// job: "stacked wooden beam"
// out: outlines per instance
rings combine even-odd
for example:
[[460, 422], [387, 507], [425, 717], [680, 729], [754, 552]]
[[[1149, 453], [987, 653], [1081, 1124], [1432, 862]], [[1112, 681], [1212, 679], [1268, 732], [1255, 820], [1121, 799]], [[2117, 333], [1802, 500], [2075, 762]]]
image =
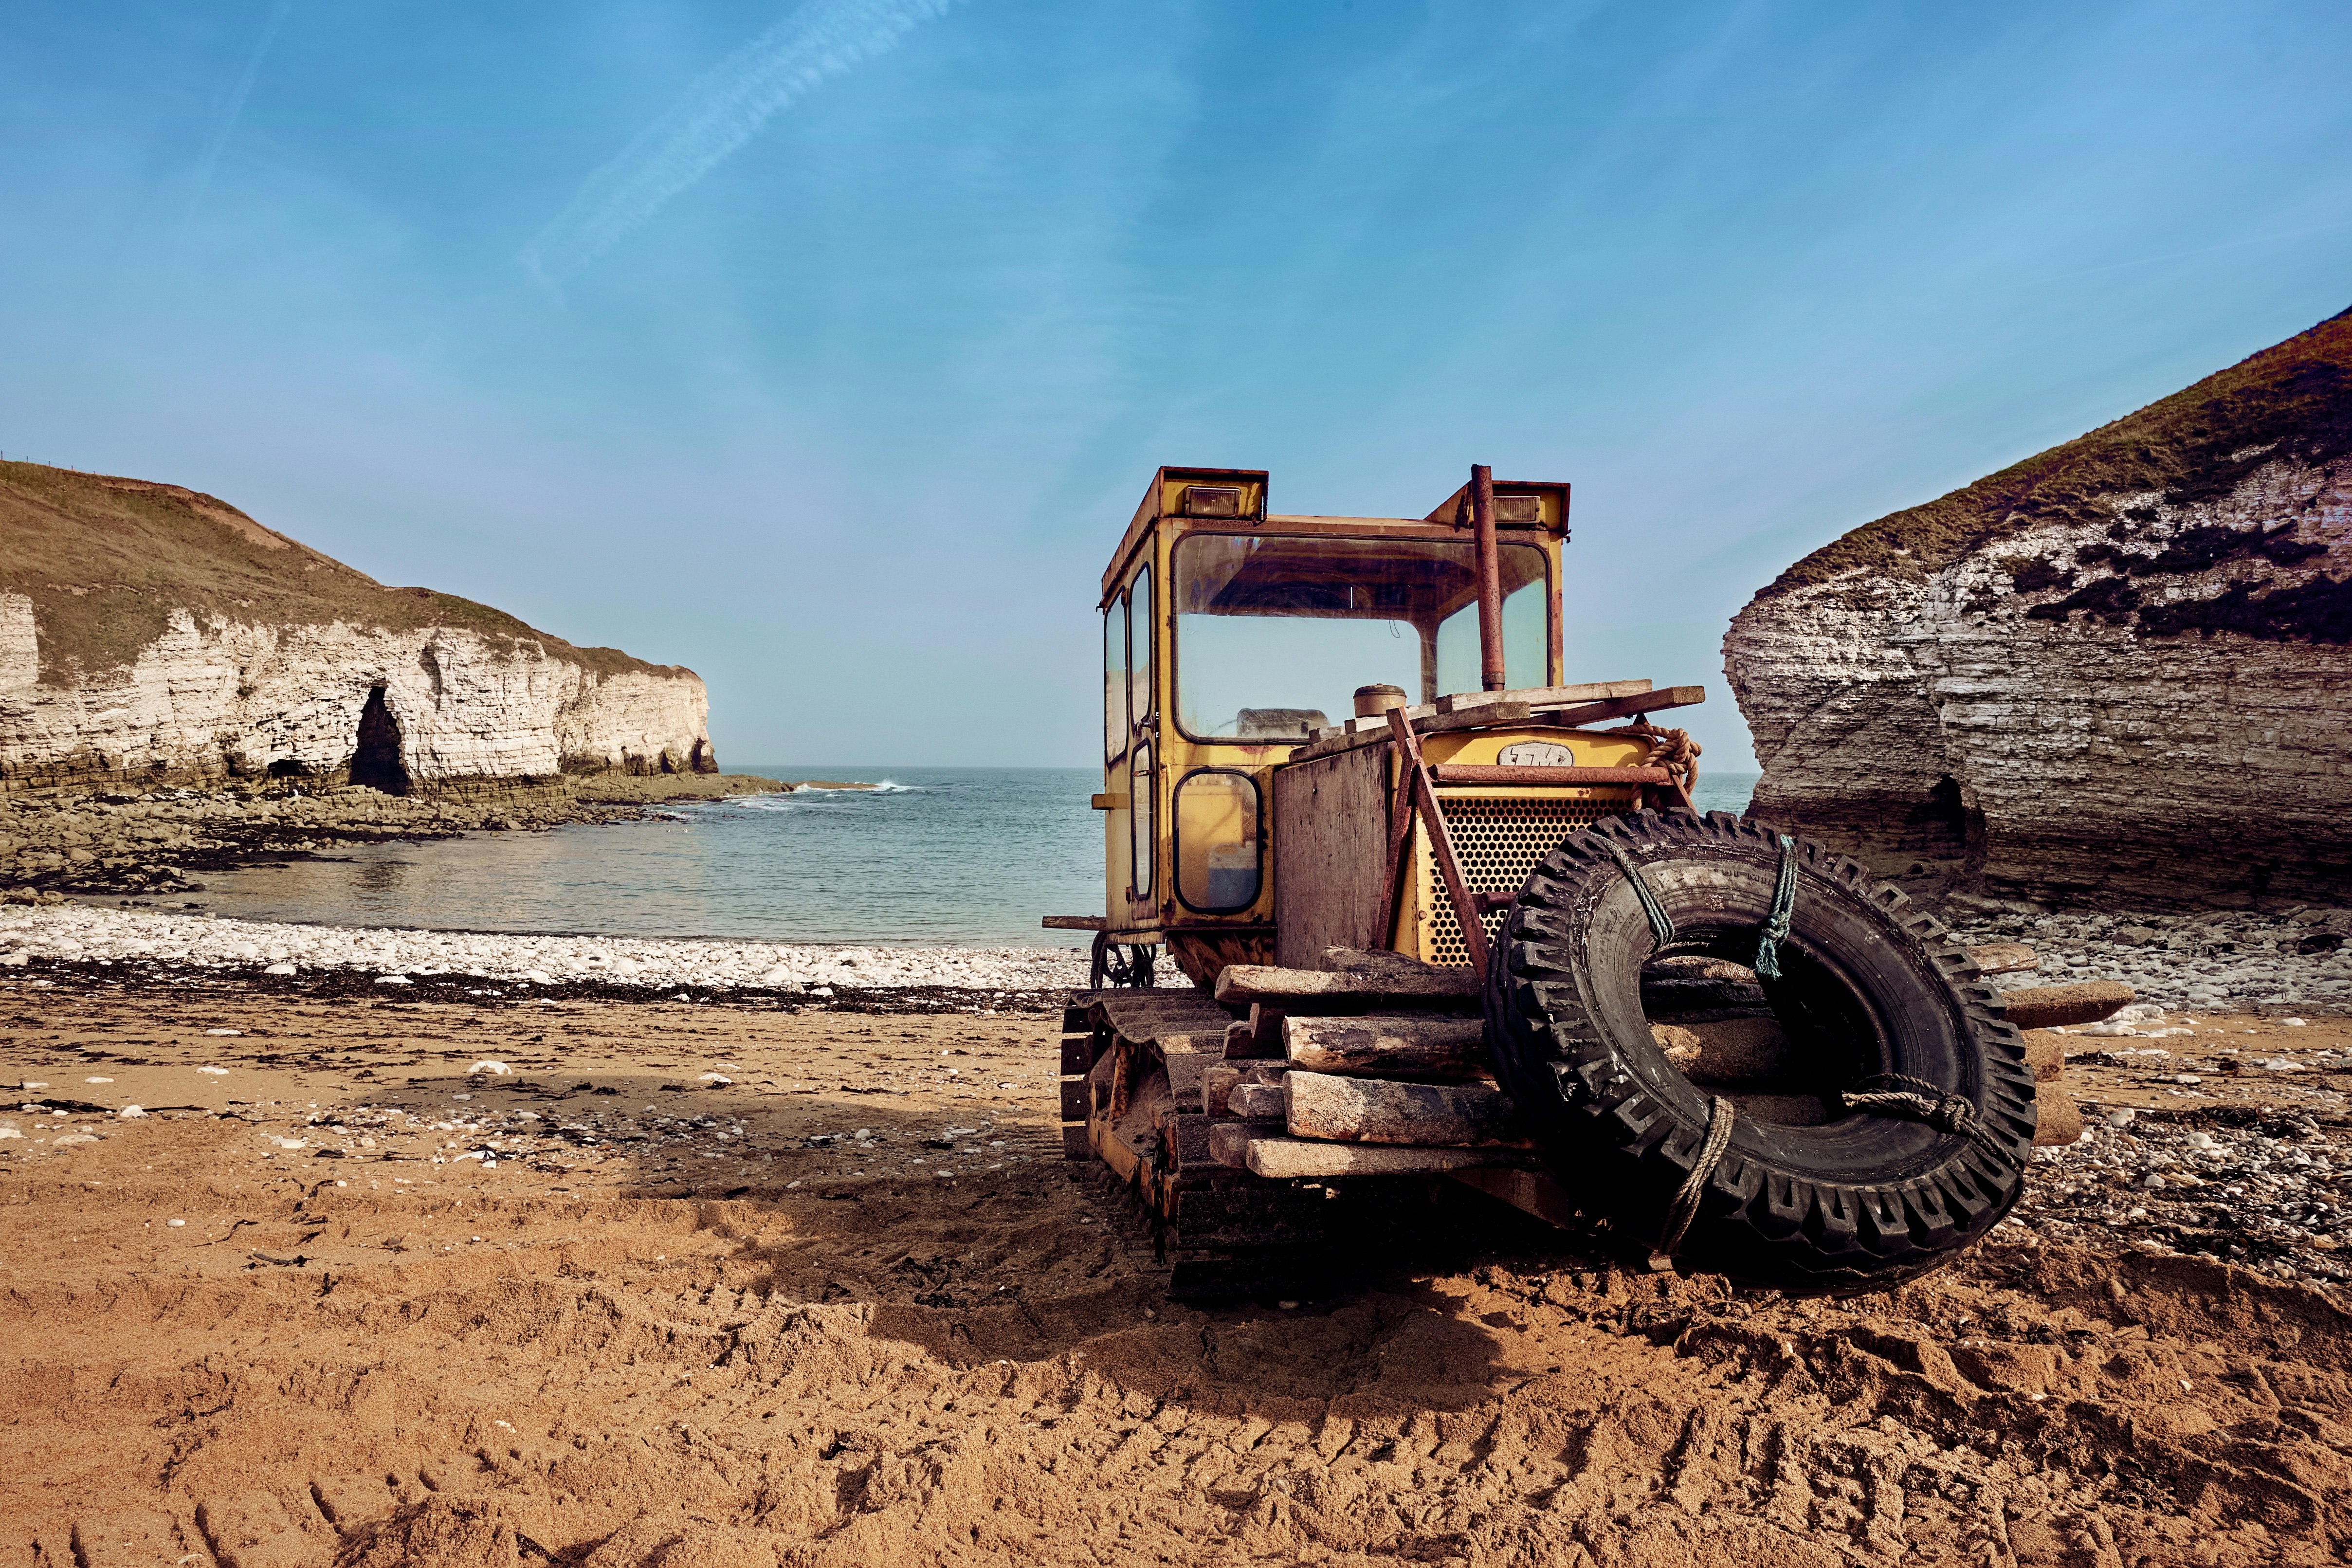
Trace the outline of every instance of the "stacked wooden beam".
[[1440, 1173], [1499, 1163], [1528, 1146], [1512, 1109], [1495, 1084], [1484, 1041], [1475, 975], [1382, 952], [1328, 949], [1322, 971], [1235, 965], [1219, 976], [1217, 1000], [1250, 1014], [1228, 1031], [1226, 1058], [1203, 1079], [1213, 1159], [1270, 1179]]

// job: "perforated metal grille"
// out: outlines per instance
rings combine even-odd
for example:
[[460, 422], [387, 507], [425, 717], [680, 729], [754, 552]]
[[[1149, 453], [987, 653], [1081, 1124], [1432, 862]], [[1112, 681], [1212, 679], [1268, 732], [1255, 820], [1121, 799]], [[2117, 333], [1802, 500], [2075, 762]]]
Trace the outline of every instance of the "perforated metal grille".
[[[1572, 833], [1603, 817], [1633, 811], [1636, 804], [1632, 791], [1595, 792], [1595, 798], [1542, 798], [1465, 795], [1440, 791], [1439, 800], [1465, 879], [1473, 891], [1517, 892], [1539, 859]], [[1424, 833], [1419, 836], [1420, 876], [1424, 907], [1431, 911], [1426, 961], [1441, 965], [1468, 966], [1470, 960], [1459, 923]], [[1490, 941], [1505, 918], [1499, 910], [1485, 917]]]

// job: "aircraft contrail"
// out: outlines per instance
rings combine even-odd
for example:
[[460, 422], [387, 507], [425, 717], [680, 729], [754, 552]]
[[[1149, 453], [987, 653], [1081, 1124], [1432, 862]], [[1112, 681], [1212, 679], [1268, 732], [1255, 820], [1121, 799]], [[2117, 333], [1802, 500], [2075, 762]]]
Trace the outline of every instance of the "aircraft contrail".
[[570, 204], [525, 247], [518, 258], [536, 275], [552, 282], [581, 270], [751, 139], [771, 118], [828, 79], [889, 49], [919, 24], [945, 15], [956, 0], [814, 0], [750, 41], [695, 82], [677, 103], [633, 139], [615, 158], [590, 174]]
[[277, 0], [258, 38], [249, 53], [223, 112], [199, 157], [179, 238], [184, 241], [206, 195], [216, 166], [257, 81], [260, 68], [290, 10], [292, 0]]

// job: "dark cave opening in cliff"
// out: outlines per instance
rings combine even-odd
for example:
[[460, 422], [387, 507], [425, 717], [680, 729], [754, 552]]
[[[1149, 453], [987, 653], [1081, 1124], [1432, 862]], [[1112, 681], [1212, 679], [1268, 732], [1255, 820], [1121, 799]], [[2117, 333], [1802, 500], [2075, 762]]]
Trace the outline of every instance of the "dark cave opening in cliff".
[[1982, 812], [1968, 807], [1957, 779], [1948, 775], [1936, 782], [1924, 800], [1910, 809], [1903, 824], [1899, 848], [1930, 861], [1967, 860], [1983, 838]]
[[397, 720], [389, 710], [383, 686], [372, 687], [359, 721], [355, 750], [350, 766], [350, 783], [394, 795], [406, 795], [411, 781], [401, 757], [401, 736]]

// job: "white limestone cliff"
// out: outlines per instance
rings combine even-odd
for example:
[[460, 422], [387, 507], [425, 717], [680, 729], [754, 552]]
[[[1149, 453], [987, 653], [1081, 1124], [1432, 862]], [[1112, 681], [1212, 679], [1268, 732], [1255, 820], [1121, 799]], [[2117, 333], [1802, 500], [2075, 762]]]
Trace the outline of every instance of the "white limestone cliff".
[[[37, 474], [22, 493], [58, 504], [10, 536], [30, 546], [8, 562], [11, 590], [0, 592], [0, 781], [16, 785], [178, 782], [264, 776], [350, 779], [401, 791], [551, 780], [564, 773], [714, 772], [705, 684], [690, 671], [569, 645], [476, 605], [420, 590], [390, 590], [264, 529], [211, 499], [134, 481], [105, 481], [106, 496]], [[142, 508], [129, 521], [182, 547], [173, 571], [147, 570], [143, 581], [107, 581], [127, 563], [87, 560], [118, 517], [91, 510], [124, 492]], [[124, 647], [106, 644], [103, 634], [131, 615], [147, 618]], [[262, 569], [289, 585], [281, 607], [249, 584]], [[225, 592], [205, 576], [224, 558], [239, 574]], [[124, 611], [110, 620], [91, 614], [99, 595], [115, 595]], [[151, 542], [135, 534], [116, 554], [131, 554]]]
[[2352, 318], [2338, 318], [2166, 402], [1933, 504], [1859, 529], [1793, 568], [1736, 616], [1724, 645], [1727, 671], [1765, 767], [1752, 810], [1861, 854], [1883, 872], [1932, 871], [1977, 894], [2059, 904], [2116, 900], [2145, 906], [2342, 901], [2352, 884]]

